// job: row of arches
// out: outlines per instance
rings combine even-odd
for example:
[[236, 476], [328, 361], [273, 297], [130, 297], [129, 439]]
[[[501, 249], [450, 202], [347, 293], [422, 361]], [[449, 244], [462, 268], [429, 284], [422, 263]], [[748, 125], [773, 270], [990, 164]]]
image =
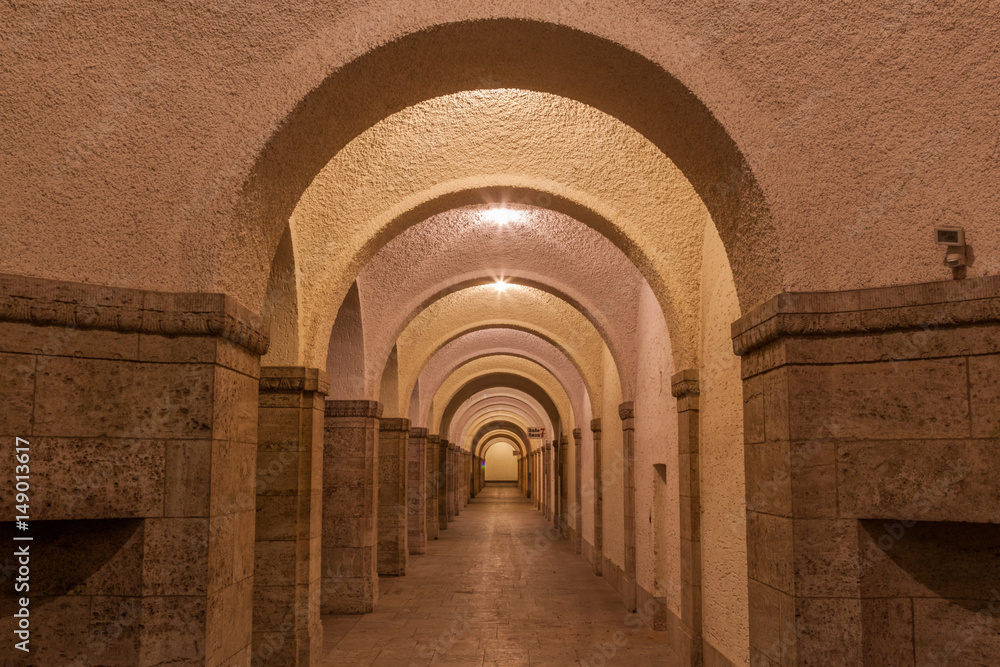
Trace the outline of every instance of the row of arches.
[[[823, 15], [801, 40], [786, 8], [650, 9], [647, 3], [348, 3], [332, 7], [319, 0], [281, 9], [250, 0], [236, 8], [155, 7], [106, 20], [55, 10], [38, 19], [13, 11], [14, 41], [0, 73], [9, 91], [0, 126], [15, 173], [0, 189], [0, 204], [23, 224], [4, 226], [2, 323], [12, 405], [27, 406], [6, 428], [38, 437], [41, 458], [81, 483], [54, 484], [40, 520], [131, 522], [97, 572], [115, 568], [127, 542], [134, 557], [120, 587], [100, 577], [83, 589], [95, 598], [144, 599], [127, 654], [136, 663], [244, 664], [255, 659], [315, 663], [319, 611], [368, 611], [378, 602], [378, 576], [405, 576], [408, 545], [446, 528], [483, 481], [475, 464], [503, 443], [517, 452], [520, 488], [635, 609], [644, 598], [663, 612], [653, 621], [694, 664], [878, 662], [888, 618], [908, 616], [913, 658], [936, 639], [914, 639], [956, 606], [917, 619], [920, 596], [900, 584], [890, 602], [854, 561], [866, 538], [858, 523], [914, 516], [936, 522], [983, 518], [945, 500], [913, 502], [914, 472], [898, 441], [969, 434], [956, 448], [977, 480], [990, 457], [966, 455], [992, 436], [992, 338], [945, 339], [953, 329], [994, 324], [996, 167], [983, 134], [997, 106], [988, 68], [968, 68], [959, 93], [928, 74], [922, 86], [896, 74], [936, 67], [924, 49], [993, 51], [985, 32], [953, 45], [937, 29], [937, 12], [873, 11], [871, 20]], [[986, 258], [950, 275], [927, 240], [927, 210], [948, 222], [963, 221]], [[932, 320], [948, 324], [933, 345], [897, 343]], [[892, 42], [903, 66], [883, 70], [864, 46]], [[63, 633], [65, 588], [49, 600], [55, 636]], [[969, 484], [970, 506], [990, 507], [984, 485]], [[921, 422], [925, 414], [954, 416], [956, 429]], [[170, 640], [180, 617], [194, 642]], [[307, 608], [282, 635], [284, 613]], [[967, 407], [947, 411], [930, 394]], [[950, 276], [975, 282], [925, 286]], [[894, 381], [901, 359], [911, 380]]]

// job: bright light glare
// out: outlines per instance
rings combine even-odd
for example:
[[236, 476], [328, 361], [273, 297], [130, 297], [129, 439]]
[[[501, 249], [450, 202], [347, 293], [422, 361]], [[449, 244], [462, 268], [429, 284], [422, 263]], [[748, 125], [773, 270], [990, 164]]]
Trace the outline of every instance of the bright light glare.
[[520, 221], [522, 217], [520, 212], [506, 208], [491, 208], [481, 213], [481, 219], [488, 221], [493, 222], [501, 226], [513, 222]]
[[495, 289], [501, 293], [505, 291], [509, 286], [509, 283], [503, 280], [498, 280], [494, 285]]

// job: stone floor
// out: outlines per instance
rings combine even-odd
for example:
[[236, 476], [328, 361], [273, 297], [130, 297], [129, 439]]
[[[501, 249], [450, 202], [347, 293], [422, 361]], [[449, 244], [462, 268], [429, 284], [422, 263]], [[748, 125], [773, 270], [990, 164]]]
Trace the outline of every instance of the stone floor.
[[366, 665], [403, 667], [429, 664], [565, 666], [570, 665], [677, 665], [675, 656], [666, 645], [665, 633], [656, 633], [643, 626], [636, 615], [624, 613], [621, 599], [603, 579], [594, 576], [590, 565], [565, 541], [546, 538], [546, 522], [513, 487], [490, 486], [465, 508], [438, 540], [429, 543], [427, 555], [411, 556], [405, 578], [380, 577], [382, 594], [375, 612], [364, 616], [324, 616], [324, 667]]

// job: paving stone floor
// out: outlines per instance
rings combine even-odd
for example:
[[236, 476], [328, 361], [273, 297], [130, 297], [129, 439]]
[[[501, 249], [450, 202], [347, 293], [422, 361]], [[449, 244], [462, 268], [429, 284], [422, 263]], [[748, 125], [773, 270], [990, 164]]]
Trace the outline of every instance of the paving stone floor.
[[382, 594], [374, 613], [354, 616], [334, 615], [324, 616], [324, 667], [366, 665], [404, 667], [427, 664], [530, 666], [679, 665], [666, 643], [665, 633], [652, 632], [633, 614], [625, 614], [620, 597], [565, 540], [547, 539], [545, 520], [514, 487], [488, 486], [435, 541], [431, 541], [426, 555], [412, 556], [405, 577], [379, 577]]

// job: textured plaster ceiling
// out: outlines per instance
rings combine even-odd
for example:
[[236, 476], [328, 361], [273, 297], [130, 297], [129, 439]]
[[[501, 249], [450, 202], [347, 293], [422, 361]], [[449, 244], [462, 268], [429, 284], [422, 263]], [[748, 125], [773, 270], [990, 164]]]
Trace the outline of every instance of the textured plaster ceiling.
[[[530, 332], [504, 328], [491, 328], [472, 331], [452, 340], [437, 351], [427, 362], [421, 371], [419, 377], [420, 405], [429, 402], [447, 376], [457, 367], [472, 359], [493, 354], [505, 354], [525, 357], [542, 365], [557, 377], [570, 397], [576, 411], [582, 410], [584, 401], [600, 399], [600, 385], [589, 391], [575, 366], [558, 348]], [[596, 380], [602, 379], [599, 375]]]
[[497, 355], [473, 360], [456, 369], [441, 386], [431, 402], [427, 423], [431, 432], [440, 432], [442, 425], [442, 419], [456, 395], [466, 384], [476, 379], [491, 375], [504, 374], [522, 378], [534, 383], [544, 391], [555, 405], [563, 429], [569, 430], [574, 427], [573, 413], [568, 396], [556, 378], [542, 366], [522, 358], [503, 355]]
[[397, 340], [399, 386], [404, 393], [410, 391], [427, 361], [448, 343], [462, 335], [479, 329], [500, 328], [513, 328], [532, 332], [559, 348], [573, 363], [588, 386], [599, 387], [603, 360], [603, 342], [598, 332], [582, 314], [566, 302], [546, 292], [526, 286], [514, 285], [501, 292], [488, 284], [456, 291], [434, 302], [413, 319]]
[[504, 186], [534, 189], [551, 201], [554, 195], [591, 212], [587, 224], [596, 225], [635, 263], [659, 298], [679, 354], [687, 354], [686, 363], [697, 358], [698, 292], [701, 241], [709, 213], [689, 182], [661, 151], [626, 125], [595, 108], [555, 95], [508, 89], [446, 95], [407, 108], [379, 122], [349, 143], [318, 173], [300, 199], [290, 219], [298, 269], [303, 278], [299, 285], [302, 340], [301, 349], [307, 365], [324, 360], [335, 313], [351, 284], [379, 248], [412, 223], [407, 216], [447, 194]]
[[501, 225], [482, 216], [492, 207], [481, 205], [447, 211], [414, 225], [385, 245], [363, 269], [357, 281], [363, 302], [366, 365], [370, 383], [376, 381], [391, 349], [408, 322], [433, 300], [461, 286], [481, 282], [525, 283], [562, 296], [573, 303], [598, 329], [612, 353], [624, 378], [636, 375], [635, 330], [638, 317], [638, 294], [644, 279], [628, 258], [604, 236], [567, 215], [532, 206], [508, 207], [520, 218]]

